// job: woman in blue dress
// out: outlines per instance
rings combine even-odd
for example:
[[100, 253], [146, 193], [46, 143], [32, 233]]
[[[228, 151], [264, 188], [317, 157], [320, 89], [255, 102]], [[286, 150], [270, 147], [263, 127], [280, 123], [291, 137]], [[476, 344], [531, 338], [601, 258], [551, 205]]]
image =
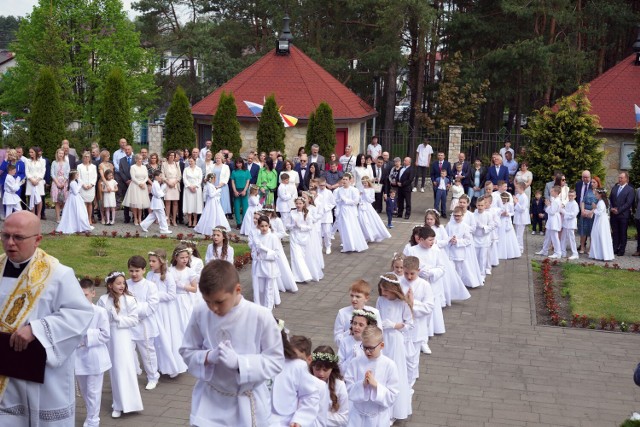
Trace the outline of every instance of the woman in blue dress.
[[215, 164], [213, 168], [213, 172], [216, 177], [216, 184], [220, 189], [222, 193], [220, 202], [223, 210], [227, 215], [232, 213], [229, 189], [230, 169], [228, 165], [223, 162], [223, 155], [220, 153], [216, 153], [214, 158]]

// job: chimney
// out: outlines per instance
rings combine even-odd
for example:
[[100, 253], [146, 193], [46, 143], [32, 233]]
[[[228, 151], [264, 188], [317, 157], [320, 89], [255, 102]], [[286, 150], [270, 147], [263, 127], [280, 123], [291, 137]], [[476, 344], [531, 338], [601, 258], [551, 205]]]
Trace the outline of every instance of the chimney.
[[636, 57], [635, 64], [636, 66], [640, 66], [640, 25], [637, 25], [638, 30], [638, 34], [635, 41], [632, 46], [634, 53], [635, 51]]
[[277, 41], [276, 39], [276, 55], [281, 55], [285, 56], [290, 54], [290, 44], [292, 43], [293, 37], [291, 33], [289, 24], [290, 18], [286, 13], [283, 19], [283, 29]]

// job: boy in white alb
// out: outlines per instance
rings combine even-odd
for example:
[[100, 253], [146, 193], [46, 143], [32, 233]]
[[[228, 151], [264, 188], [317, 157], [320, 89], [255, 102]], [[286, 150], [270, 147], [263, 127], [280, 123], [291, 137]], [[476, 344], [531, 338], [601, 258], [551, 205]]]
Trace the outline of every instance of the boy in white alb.
[[381, 353], [384, 346], [382, 330], [375, 326], [367, 326], [362, 334], [362, 347], [365, 353], [357, 357], [350, 364], [344, 377], [351, 406], [349, 412], [348, 427], [389, 427], [391, 418], [391, 410], [399, 394], [399, 374], [395, 363]]
[[152, 390], [156, 388], [160, 375], [158, 371], [157, 357], [155, 347], [155, 338], [160, 334], [157, 325], [156, 314], [159, 304], [159, 295], [157, 287], [155, 283], [144, 278], [144, 274], [146, 266], [146, 260], [141, 256], [135, 255], [128, 259], [128, 267], [130, 278], [126, 282], [129, 290], [135, 298], [137, 303], [139, 323], [131, 329], [133, 339], [140, 356], [148, 381], [146, 386], [146, 390]]
[[152, 186], [152, 198], [150, 205], [151, 213], [139, 224], [145, 233], [148, 232], [148, 228], [157, 220], [159, 225], [161, 234], [170, 234], [172, 233], [168, 228], [164, 202], [165, 191], [167, 187], [163, 182], [163, 176], [160, 170], [156, 170], [153, 174], [154, 180]]
[[550, 191], [550, 198], [545, 201], [545, 212], [547, 213], [548, 217], [546, 225], [546, 232], [542, 250], [536, 253], [538, 255], [547, 256], [550, 246], [553, 245], [554, 253], [548, 257], [554, 259], [561, 257], [561, 247], [559, 237], [559, 233], [562, 227], [562, 220], [560, 210], [561, 208], [558, 196], [561, 190], [559, 186], [553, 186]]
[[351, 305], [340, 309], [336, 318], [334, 325], [334, 340], [338, 348], [340, 347], [340, 343], [345, 336], [349, 335], [352, 316], [354, 310], [366, 310], [373, 313], [377, 320], [377, 325], [381, 325], [382, 321], [379, 312], [376, 308], [364, 304], [369, 301], [371, 291], [371, 287], [368, 282], [361, 279], [354, 282], [350, 287], [350, 295]]
[[[331, 404], [327, 383], [312, 375], [313, 378], [308, 379], [317, 387], [319, 397], [318, 410], [313, 427], [325, 427], [327, 423], [328, 410]], [[310, 339], [306, 337], [293, 335], [289, 341], [294, 351], [301, 360], [305, 361], [310, 368], [312, 360], [312, 343]]]
[[245, 300], [242, 296], [238, 273], [234, 265], [223, 260], [211, 260], [204, 268], [200, 277], [199, 287], [203, 300], [196, 305], [186, 330], [180, 353], [189, 367], [189, 371], [196, 379], [192, 397], [190, 424], [196, 426], [218, 426], [231, 424], [241, 426], [271, 427], [270, 418], [271, 410], [270, 395], [266, 382], [274, 378], [281, 370], [285, 362], [281, 334], [270, 310]]
[[524, 183], [516, 183], [516, 195], [514, 198], [514, 212], [513, 223], [515, 228], [517, 240], [520, 248], [522, 254], [524, 247], [523, 239], [525, 227], [531, 223], [530, 214], [530, 206], [529, 199], [525, 192], [526, 187]]
[[571, 260], [575, 260], [579, 258], [575, 238], [575, 231], [577, 228], [577, 219], [580, 209], [576, 201], [576, 193], [573, 189], [569, 191], [568, 196], [569, 201], [567, 203], [560, 211], [562, 215], [562, 230], [561, 245], [562, 258], [567, 255], [566, 251], [567, 241], [569, 242], [572, 254], [569, 258]]
[[418, 257], [410, 256], [404, 259], [403, 264], [404, 275], [400, 279], [400, 284], [405, 295], [412, 308], [414, 320], [414, 328], [408, 331], [409, 339], [414, 342], [412, 347], [416, 350], [411, 354], [407, 353], [407, 368], [410, 382], [409, 384], [412, 389], [415, 381], [419, 376], [419, 360], [421, 351], [427, 354], [432, 354], [428, 345], [429, 335], [429, 324], [432, 319], [433, 311], [435, 307], [435, 297], [432, 289], [430, 283], [419, 277], [419, 270], [420, 262]]
[[2, 198], [5, 211], [5, 220], [12, 212], [22, 210], [20, 203], [21, 203], [20, 196], [16, 193], [20, 190], [21, 181], [15, 178], [16, 172], [16, 167], [10, 164], [7, 168], [7, 174], [4, 185]]
[[492, 231], [495, 226], [492, 214], [486, 209], [492, 200], [491, 196], [485, 194], [477, 199], [474, 216], [476, 227], [473, 233], [477, 259], [481, 274], [483, 275], [483, 280], [491, 271], [492, 267], [489, 258], [489, 252], [492, 242]]
[[322, 239], [326, 254], [330, 254], [331, 252], [332, 229], [333, 223], [333, 210], [336, 205], [335, 198], [332, 191], [327, 188], [326, 178], [322, 177], [318, 177], [318, 184], [317, 197], [315, 202], [318, 209], [318, 213], [321, 215], [320, 219]]
[[290, 224], [290, 211], [296, 207], [294, 201], [297, 196], [297, 190], [296, 185], [290, 182], [289, 174], [285, 172], [280, 176], [281, 182], [278, 187], [277, 191], [278, 197], [276, 201], [276, 211], [280, 213], [283, 224]]
[[110, 339], [110, 327], [107, 310], [92, 303], [95, 296], [95, 288], [93, 280], [85, 278], [79, 281], [87, 300], [92, 304], [94, 314], [86, 334], [82, 339], [76, 351], [75, 360], [75, 376], [86, 406], [86, 418], [82, 427], [98, 427], [100, 422], [99, 414], [100, 410], [104, 372], [112, 368], [111, 362], [107, 345]]

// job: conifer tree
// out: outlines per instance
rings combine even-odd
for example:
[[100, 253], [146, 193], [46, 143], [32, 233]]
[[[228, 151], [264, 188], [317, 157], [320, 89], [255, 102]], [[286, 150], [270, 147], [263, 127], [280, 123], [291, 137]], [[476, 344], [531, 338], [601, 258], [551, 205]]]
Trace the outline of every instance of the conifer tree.
[[132, 143], [133, 137], [131, 114], [129, 95], [123, 71], [119, 68], [113, 68], [108, 74], [105, 83], [99, 118], [99, 126], [100, 142], [101, 146], [112, 152], [119, 148], [118, 142], [121, 138], [125, 138], [129, 143]]
[[166, 115], [165, 122], [166, 147], [165, 151], [172, 150], [182, 149], [187, 147], [191, 148], [195, 146], [196, 142], [196, 136], [193, 124], [193, 118], [190, 104], [185, 92], [182, 87], [178, 87], [175, 92], [173, 98]]
[[237, 119], [237, 108], [235, 102], [235, 98], [232, 93], [227, 94], [223, 91], [221, 94], [216, 113], [212, 121], [212, 152], [215, 153], [223, 149], [227, 149], [233, 153], [238, 154], [242, 146], [242, 141], [240, 131], [240, 125]]
[[318, 145], [320, 154], [327, 158], [335, 151], [336, 141], [336, 131], [331, 108], [326, 102], [321, 102], [314, 113], [313, 138], [314, 143]]
[[638, 128], [635, 135], [636, 147], [633, 155], [631, 159], [631, 168], [629, 171], [630, 184], [636, 189], [640, 187], [640, 128]]
[[257, 134], [257, 147], [259, 152], [281, 151], [284, 154], [285, 146], [284, 142], [285, 134], [284, 124], [278, 110], [274, 95], [270, 95], [266, 100], [260, 118]]
[[44, 157], [51, 159], [55, 158], [54, 154], [61, 141], [65, 138], [65, 127], [60, 92], [55, 76], [54, 72], [51, 68], [43, 67], [40, 71], [38, 80], [31, 108], [31, 115], [29, 121], [30, 143], [35, 146], [39, 146], [42, 149]]
[[527, 158], [529, 167], [535, 178], [533, 184], [534, 189], [542, 189], [552, 170], [561, 170], [569, 183], [579, 179], [583, 170], [590, 170], [593, 175], [604, 177], [604, 168], [602, 164], [604, 153], [602, 147], [603, 139], [595, 137], [601, 128], [598, 124], [597, 117], [589, 113], [591, 105], [587, 97], [588, 87], [580, 87], [575, 94], [559, 99], [556, 112], [546, 106], [536, 112], [530, 121], [527, 129], [523, 130], [523, 135], [531, 139], [527, 147]]
[[311, 153], [311, 146], [315, 144], [315, 133], [314, 129], [315, 125], [315, 110], [310, 112], [308, 119], [306, 138], [305, 149], [306, 153]]

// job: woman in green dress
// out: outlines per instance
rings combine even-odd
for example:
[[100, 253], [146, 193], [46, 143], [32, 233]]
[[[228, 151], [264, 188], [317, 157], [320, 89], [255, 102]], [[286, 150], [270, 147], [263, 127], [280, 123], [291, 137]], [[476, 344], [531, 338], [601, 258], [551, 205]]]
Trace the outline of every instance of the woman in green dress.
[[245, 214], [248, 208], [248, 189], [250, 185], [251, 174], [246, 168], [246, 166], [242, 158], [235, 159], [235, 167], [230, 177], [231, 189], [234, 195], [234, 212], [237, 224], [236, 229], [240, 229]]
[[259, 194], [262, 205], [269, 204], [273, 205], [274, 201], [274, 193], [276, 190], [278, 178], [277, 172], [274, 168], [273, 161], [271, 158], [267, 158], [258, 175], [257, 184], [260, 190]]

